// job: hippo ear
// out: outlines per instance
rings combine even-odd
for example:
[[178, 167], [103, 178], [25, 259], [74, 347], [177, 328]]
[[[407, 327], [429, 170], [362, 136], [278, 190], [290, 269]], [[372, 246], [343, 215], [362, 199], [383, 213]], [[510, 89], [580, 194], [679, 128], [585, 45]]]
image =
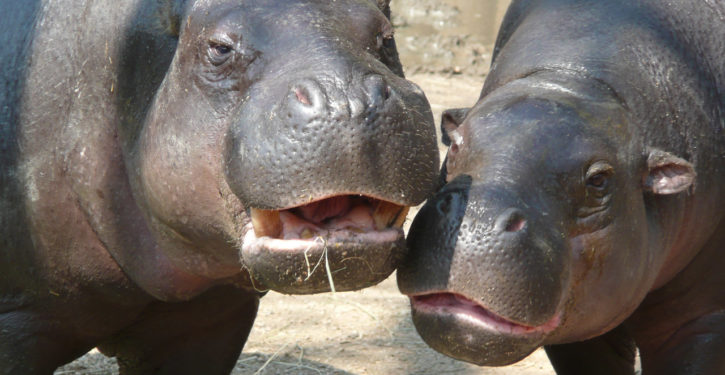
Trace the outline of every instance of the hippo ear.
[[660, 150], [650, 148], [647, 162], [648, 164], [648, 173], [646, 174], [643, 182], [645, 190], [650, 191], [656, 194], [673, 194], [681, 192], [693, 185], [696, 174], [693, 165], [689, 162], [670, 153]]
[[380, 9], [383, 10], [387, 9], [389, 8], [390, 0], [374, 0], [377, 4]]
[[390, 0], [374, 0], [377, 4], [379, 8], [385, 15], [389, 20], [391, 15], [389, 4], [390, 4]]
[[164, 0], [159, 5], [157, 17], [160, 28], [169, 35], [178, 38], [180, 33], [180, 28], [182, 9], [183, 5], [178, 1]]
[[442, 143], [448, 146], [450, 146], [452, 138], [460, 137], [460, 135], [456, 130], [463, 121], [470, 110], [470, 108], [457, 108], [455, 109], [449, 109], [444, 111], [442, 115], [441, 124]]

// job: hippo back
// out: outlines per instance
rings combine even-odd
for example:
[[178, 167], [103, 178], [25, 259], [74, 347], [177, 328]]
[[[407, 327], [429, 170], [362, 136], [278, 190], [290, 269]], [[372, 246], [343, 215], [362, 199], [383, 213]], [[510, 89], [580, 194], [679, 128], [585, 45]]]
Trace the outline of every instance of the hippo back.
[[[725, 3], [721, 1], [676, 1], [664, 3], [657, 1], [582, 1], [562, 0], [540, 1], [522, 0], [513, 2], [506, 15], [496, 43], [491, 71], [481, 92], [482, 97], [510, 81], [539, 71], [560, 69], [576, 71], [608, 84], [632, 113], [642, 114], [637, 120], [651, 146], [674, 147], [696, 164], [702, 158], [709, 167], [707, 160], [722, 161], [725, 154], [725, 66], [722, 62], [725, 55]], [[550, 33], [542, 39], [537, 30], [543, 27]], [[588, 9], [576, 17], [578, 7]]]

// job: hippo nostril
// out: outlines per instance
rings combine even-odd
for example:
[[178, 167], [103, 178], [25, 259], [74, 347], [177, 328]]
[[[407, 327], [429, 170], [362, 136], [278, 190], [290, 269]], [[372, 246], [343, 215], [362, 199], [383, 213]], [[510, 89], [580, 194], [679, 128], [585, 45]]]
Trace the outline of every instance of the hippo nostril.
[[526, 225], [527, 221], [525, 217], [521, 211], [514, 208], [510, 208], [500, 215], [497, 221], [496, 225], [501, 231], [510, 232], [518, 232], [524, 229]]
[[380, 105], [391, 96], [391, 89], [382, 76], [375, 74], [365, 77], [363, 84], [367, 95], [369, 100], [369, 106], [373, 107]]
[[440, 213], [444, 215], [448, 214], [449, 210], [450, 210], [452, 201], [452, 197], [450, 195], [446, 195], [445, 198], [437, 203], [437, 208]]
[[307, 91], [304, 87], [296, 87], [294, 90], [297, 100], [301, 103], [305, 105], [311, 105], [311, 100], [310, 102], [309, 94]]
[[451, 156], [455, 156], [459, 151], [459, 147], [457, 143], [452, 143], [450, 147], [449, 148], [449, 155]]
[[316, 80], [308, 79], [304, 79], [293, 84], [290, 89], [287, 99], [289, 102], [293, 114], [318, 115], [320, 111], [322, 111], [327, 101], [326, 93], [321, 85]]
[[506, 233], [507, 232], [516, 232], [521, 230], [525, 226], [526, 222], [527, 221], [521, 218], [514, 218], [514, 219], [508, 222], [505, 228]]

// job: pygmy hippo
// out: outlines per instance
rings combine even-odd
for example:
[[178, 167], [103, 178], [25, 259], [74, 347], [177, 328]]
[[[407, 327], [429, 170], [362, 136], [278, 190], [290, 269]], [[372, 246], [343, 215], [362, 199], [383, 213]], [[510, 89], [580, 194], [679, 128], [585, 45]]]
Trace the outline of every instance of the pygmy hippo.
[[492, 66], [477, 103], [469, 110], [451, 110], [443, 114], [442, 127], [450, 144], [443, 174], [447, 183], [422, 209], [409, 232], [410, 255], [398, 272], [399, 289], [410, 297], [415, 328], [430, 346], [450, 356], [481, 365], [499, 366], [516, 362], [543, 345], [558, 374], [632, 374], [638, 347], [643, 374], [725, 374], [725, 89], [725, 1], [607, 0], [515, 0], [507, 12], [496, 44]]
[[394, 43], [387, 0], [293, 0], [289, 1], [215, 0], [101, 0], [95, 1], [1, 0], [0, 7], [0, 275], [0, 374], [47, 374], [97, 345], [105, 353], [117, 357], [122, 374], [227, 374], [232, 368], [250, 331], [262, 292], [269, 288], [291, 294], [360, 289], [387, 278], [405, 254], [402, 226], [408, 207], [420, 203], [434, 190], [439, 170], [435, 131], [429, 104], [419, 88], [404, 79]]

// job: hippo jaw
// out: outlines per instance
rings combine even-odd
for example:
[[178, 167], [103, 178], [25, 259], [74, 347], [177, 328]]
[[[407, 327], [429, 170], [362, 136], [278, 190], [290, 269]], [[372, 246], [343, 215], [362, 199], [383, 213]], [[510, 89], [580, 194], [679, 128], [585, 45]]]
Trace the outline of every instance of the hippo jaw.
[[241, 248], [242, 261], [256, 281], [265, 287], [282, 293], [299, 294], [354, 290], [376, 284], [389, 276], [403, 257], [406, 250], [402, 225], [407, 215], [408, 207], [359, 195], [339, 195], [283, 210], [270, 210], [250, 209], [251, 222], [245, 227]]
[[519, 361], [535, 350], [549, 333], [555, 330], [561, 322], [561, 314], [555, 314], [549, 321], [537, 326], [533, 326], [513, 321], [495, 313], [478, 302], [455, 292], [442, 292], [410, 295], [413, 322], [418, 332], [426, 343], [437, 351], [455, 358], [480, 365], [495, 366], [503, 366]]

